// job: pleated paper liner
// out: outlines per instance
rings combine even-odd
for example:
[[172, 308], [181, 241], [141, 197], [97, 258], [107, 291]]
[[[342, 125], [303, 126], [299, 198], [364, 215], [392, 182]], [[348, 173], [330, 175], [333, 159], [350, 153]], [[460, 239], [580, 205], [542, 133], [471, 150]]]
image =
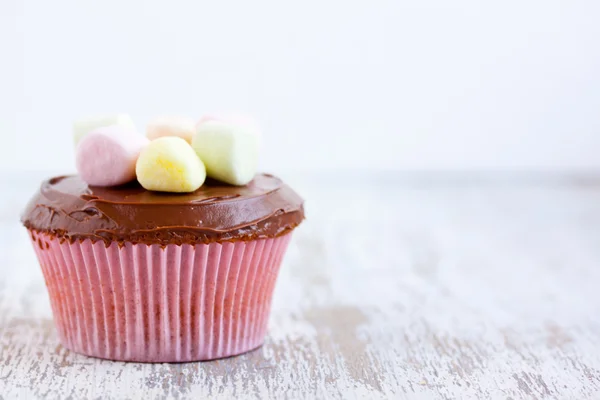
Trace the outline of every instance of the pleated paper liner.
[[146, 362], [180, 362], [215, 359], [244, 353], [262, 345], [266, 332], [273, 290], [281, 262], [292, 234], [270, 239], [191, 245], [151, 245], [126, 243], [123, 247], [113, 242], [108, 248], [102, 240], [95, 243], [89, 240], [71, 243], [30, 230], [32, 240], [43, 271], [60, 340], [65, 347], [85, 355], [114, 360]]

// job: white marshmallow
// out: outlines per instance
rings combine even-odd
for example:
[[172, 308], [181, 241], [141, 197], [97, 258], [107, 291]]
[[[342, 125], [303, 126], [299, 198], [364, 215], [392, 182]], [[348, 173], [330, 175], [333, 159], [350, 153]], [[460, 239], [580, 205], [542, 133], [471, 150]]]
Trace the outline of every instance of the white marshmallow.
[[153, 120], [147, 125], [147, 137], [151, 140], [166, 136], [176, 136], [185, 140], [190, 144], [195, 131], [195, 122], [192, 118], [168, 116], [166, 117], [160, 117]]
[[75, 145], [86, 135], [95, 129], [115, 125], [117, 125], [130, 130], [135, 130], [135, 126], [131, 117], [127, 114], [114, 114], [116, 115], [93, 116], [76, 120], [73, 125], [73, 133]]
[[178, 137], [162, 137], [150, 142], [142, 151], [137, 161], [136, 168], [137, 179], [145, 189], [155, 191], [181, 193], [194, 192], [205, 182], [206, 174], [204, 165], [189, 143]]
[[210, 119], [199, 123], [196, 128], [196, 133], [192, 141], [192, 146], [205, 165], [208, 176], [215, 179], [234, 185], [245, 185], [252, 180], [257, 171], [260, 137], [259, 133], [254, 126], [227, 121]]

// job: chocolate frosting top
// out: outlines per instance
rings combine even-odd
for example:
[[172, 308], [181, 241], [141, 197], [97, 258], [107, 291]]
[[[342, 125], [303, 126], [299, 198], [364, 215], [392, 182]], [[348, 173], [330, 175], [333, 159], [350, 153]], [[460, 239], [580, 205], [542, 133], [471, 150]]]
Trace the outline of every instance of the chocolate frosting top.
[[95, 241], [104, 240], [108, 245], [111, 241], [153, 244], [189, 244], [258, 239], [280, 236], [294, 229], [304, 218], [303, 201], [294, 191], [279, 179], [269, 174], [259, 174], [246, 186], [233, 186], [209, 179], [197, 191], [187, 194], [165, 193], [147, 191], [136, 182], [118, 187], [90, 187], [77, 176], [61, 176], [43, 182], [39, 191], [28, 204], [21, 219], [27, 228], [47, 233], [70, 241], [89, 239]]

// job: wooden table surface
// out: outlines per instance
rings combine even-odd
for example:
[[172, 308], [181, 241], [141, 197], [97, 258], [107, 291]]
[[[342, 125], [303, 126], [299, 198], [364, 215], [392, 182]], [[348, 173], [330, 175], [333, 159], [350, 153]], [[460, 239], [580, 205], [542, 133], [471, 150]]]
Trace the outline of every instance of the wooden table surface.
[[3, 197], [0, 212], [0, 399], [58, 398], [63, 399], [245, 398], [444, 399], [600, 399], [600, 181], [596, 179], [522, 179], [518, 177], [484, 179], [398, 178], [389, 176], [379, 179], [316, 180], [298, 179], [293, 185], [307, 200], [308, 220], [297, 230], [281, 271], [275, 294], [268, 338], [263, 348], [242, 356], [212, 362], [177, 364], [139, 364], [103, 361], [71, 353], [58, 344], [43, 279], [24, 229], [18, 224], [18, 214], [37, 183], [29, 179], [4, 178], [0, 181]]

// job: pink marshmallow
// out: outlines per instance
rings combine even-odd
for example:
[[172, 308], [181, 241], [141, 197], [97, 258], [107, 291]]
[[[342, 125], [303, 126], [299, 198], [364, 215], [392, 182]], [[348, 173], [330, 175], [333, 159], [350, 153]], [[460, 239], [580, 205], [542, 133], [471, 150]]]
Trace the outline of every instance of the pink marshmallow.
[[135, 166], [140, 153], [149, 140], [135, 131], [122, 126], [113, 125], [96, 129], [85, 136], [79, 143], [76, 149], [76, 168], [82, 179], [91, 186], [115, 186], [127, 183], [136, 179]]

